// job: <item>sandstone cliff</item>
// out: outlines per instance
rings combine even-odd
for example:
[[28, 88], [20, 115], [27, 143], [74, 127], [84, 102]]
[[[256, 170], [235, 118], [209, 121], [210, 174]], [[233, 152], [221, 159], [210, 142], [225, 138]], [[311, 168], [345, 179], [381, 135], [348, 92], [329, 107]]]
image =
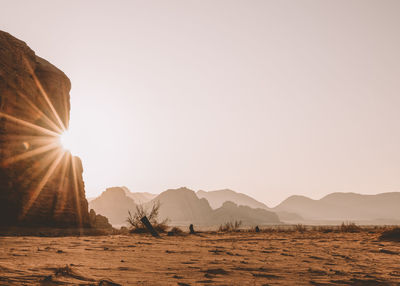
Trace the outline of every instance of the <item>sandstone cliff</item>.
[[0, 31], [0, 225], [77, 227], [89, 225], [88, 205], [86, 200], [82, 175], [83, 169], [79, 158], [71, 156], [69, 152], [63, 150], [59, 142], [59, 135], [68, 127], [70, 106], [69, 92], [71, 85], [69, 80], [65, 74], [45, 60], [37, 56], [26, 44], [7, 33]]

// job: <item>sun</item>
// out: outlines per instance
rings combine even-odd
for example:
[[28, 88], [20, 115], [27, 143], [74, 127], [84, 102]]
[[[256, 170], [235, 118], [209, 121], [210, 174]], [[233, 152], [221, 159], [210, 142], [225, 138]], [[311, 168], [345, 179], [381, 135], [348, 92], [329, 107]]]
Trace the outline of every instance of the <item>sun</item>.
[[63, 149], [72, 153], [72, 154], [76, 154], [76, 143], [73, 137], [71, 132], [69, 130], [65, 130], [59, 137], [59, 140], [61, 145]]

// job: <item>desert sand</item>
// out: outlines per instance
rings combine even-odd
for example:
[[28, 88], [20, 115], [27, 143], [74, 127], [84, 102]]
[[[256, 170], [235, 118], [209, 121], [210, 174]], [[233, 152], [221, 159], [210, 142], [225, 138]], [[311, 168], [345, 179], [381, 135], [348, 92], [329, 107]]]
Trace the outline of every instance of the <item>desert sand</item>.
[[303, 232], [296, 231], [234, 232], [228, 233], [204, 232], [197, 235], [173, 236], [162, 235], [160, 240], [146, 234], [72, 237], [0, 237], [0, 285], [116, 285], [111, 282], [123, 285], [400, 285], [400, 243], [379, 241], [381, 230], [372, 228], [358, 233], [328, 232], [310, 230]]

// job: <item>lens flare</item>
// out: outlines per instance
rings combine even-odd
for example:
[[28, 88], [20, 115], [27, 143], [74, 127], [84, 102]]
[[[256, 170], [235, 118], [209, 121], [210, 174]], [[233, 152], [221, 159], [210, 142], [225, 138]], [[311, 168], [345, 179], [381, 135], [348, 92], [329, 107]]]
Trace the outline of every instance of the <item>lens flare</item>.
[[74, 153], [74, 141], [72, 137], [71, 132], [68, 130], [67, 130], [61, 134], [59, 138], [60, 143], [63, 149], [72, 153]]

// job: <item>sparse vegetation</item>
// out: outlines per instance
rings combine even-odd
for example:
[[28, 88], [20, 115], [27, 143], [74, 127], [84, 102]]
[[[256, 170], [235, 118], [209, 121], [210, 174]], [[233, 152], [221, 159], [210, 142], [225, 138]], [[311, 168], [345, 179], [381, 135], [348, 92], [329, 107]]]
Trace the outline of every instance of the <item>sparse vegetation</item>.
[[177, 227], [173, 227], [169, 232], [168, 230], [168, 236], [175, 236], [184, 235], [184, 232], [182, 231], [183, 230]]
[[144, 216], [146, 216], [154, 228], [158, 232], [166, 232], [168, 227], [167, 222], [168, 224], [168, 218], [160, 222], [158, 216], [159, 216], [160, 202], [158, 201], [153, 203], [153, 205], [150, 211], [142, 205], [137, 205], [136, 210], [133, 214], [128, 210], [128, 216], [127, 221], [130, 226], [130, 233], [144, 233], [148, 231], [141, 221]]
[[400, 242], [400, 228], [398, 227], [392, 229], [384, 231], [380, 237], [381, 240], [391, 241], [395, 241]]
[[356, 225], [355, 223], [349, 222], [343, 222], [340, 227], [340, 231], [343, 232], [347, 232], [354, 233], [359, 232], [361, 231], [361, 227]]
[[305, 225], [301, 224], [296, 224], [294, 227], [295, 231], [302, 233], [304, 233], [307, 229]]
[[228, 222], [222, 225], [220, 225], [219, 230], [219, 232], [233, 232], [238, 231], [241, 225], [242, 225], [242, 221], [236, 221], [236, 220], [233, 222]]

